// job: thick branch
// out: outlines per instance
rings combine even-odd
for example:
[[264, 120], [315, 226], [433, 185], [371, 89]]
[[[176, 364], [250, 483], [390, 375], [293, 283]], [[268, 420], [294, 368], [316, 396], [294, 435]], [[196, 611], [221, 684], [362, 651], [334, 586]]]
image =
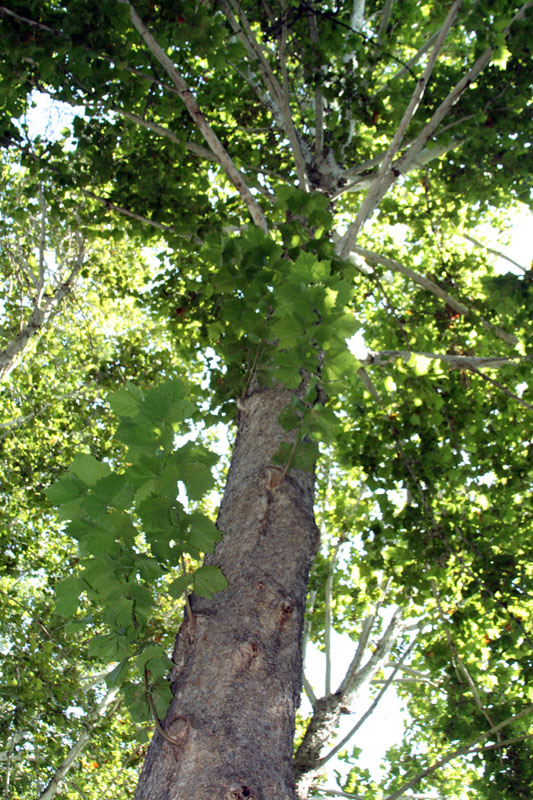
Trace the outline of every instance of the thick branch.
[[221, 142], [209, 124], [187, 84], [172, 62], [149, 31], [129, 0], [118, 0], [129, 7], [132, 23], [141, 36], [150, 51], [165, 70], [173, 82], [190, 115], [204, 137], [209, 147], [225, 170], [228, 177], [241, 196], [255, 224], [268, 234], [268, 226], [263, 211], [251, 193], [243, 176], [237, 168]]

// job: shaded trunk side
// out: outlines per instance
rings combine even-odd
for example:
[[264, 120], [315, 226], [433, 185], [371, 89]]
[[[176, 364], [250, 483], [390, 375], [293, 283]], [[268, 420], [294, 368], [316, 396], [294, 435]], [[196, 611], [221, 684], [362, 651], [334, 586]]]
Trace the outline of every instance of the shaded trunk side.
[[292, 763], [294, 722], [301, 686], [302, 659], [301, 642], [308, 572], [320, 538], [313, 514], [314, 475], [292, 469], [279, 486], [274, 485], [281, 472], [269, 468], [280, 442], [292, 439], [277, 423], [280, 412], [290, 399], [290, 391], [256, 388], [244, 402], [224, 496], [217, 523], [224, 535], [212, 560], [221, 565], [230, 586], [211, 600], [192, 596], [193, 623], [183, 622], [176, 640], [172, 688], [175, 696], [163, 725], [167, 734], [181, 743], [178, 748], [156, 733], [150, 747], [136, 794], [135, 800], [296, 800]]

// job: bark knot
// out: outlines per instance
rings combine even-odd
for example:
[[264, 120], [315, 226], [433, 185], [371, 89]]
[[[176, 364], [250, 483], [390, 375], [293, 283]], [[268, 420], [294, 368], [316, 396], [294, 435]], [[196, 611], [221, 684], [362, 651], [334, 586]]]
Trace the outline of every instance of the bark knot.
[[247, 786], [243, 785], [243, 786], [231, 790], [228, 796], [228, 800], [252, 800], [253, 796], [252, 791]]

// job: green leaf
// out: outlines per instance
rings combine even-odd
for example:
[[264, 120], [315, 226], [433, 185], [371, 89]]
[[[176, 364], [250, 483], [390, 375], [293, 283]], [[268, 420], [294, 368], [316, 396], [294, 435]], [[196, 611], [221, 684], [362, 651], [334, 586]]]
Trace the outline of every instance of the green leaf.
[[97, 483], [96, 482], [110, 473], [110, 467], [106, 464], [99, 461], [91, 455], [80, 453], [75, 456], [69, 470], [72, 473], [84, 484], [90, 487]]
[[55, 607], [55, 612], [65, 617], [71, 617], [76, 611], [79, 604], [79, 597], [86, 587], [82, 579], [77, 576], [68, 576], [59, 582], [55, 587], [56, 602]]
[[127, 418], [134, 418], [138, 413], [144, 398], [143, 392], [130, 382], [125, 389], [121, 389], [112, 394], [109, 399], [109, 403], [113, 411], [117, 416]]
[[106, 685], [111, 688], [120, 684], [122, 680], [126, 677], [128, 673], [129, 663], [129, 659], [124, 659], [118, 663], [116, 667], [106, 676]]
[[212, 598], [213, 594], [224, 590], [229, 585], [219, 566], [211, 565], [201, 567], [194, 572], [193, 583], [194, 590], [198, 595], [203, 597]]
[[216, 542], [222, 540], [222, 535], [213, 522], [206, 516], [198, 512], [194, 512], [188, 516], [188, 520], [189, 532], [187, 538], [187, 543], [191, 544], [201, 552], [206, 553], [213, 553]]
[[174, 580], [168, 587], [168, 591], [170, 595], [176, 599], [180, 599], [184, 594], [192, 583], [193, 576], [189, 574], [183, 574]]
[[67, 473], [45, 491], [45, 493], [53, 505], [59, 506], [84, 497], [87, 490], [76, 476]]

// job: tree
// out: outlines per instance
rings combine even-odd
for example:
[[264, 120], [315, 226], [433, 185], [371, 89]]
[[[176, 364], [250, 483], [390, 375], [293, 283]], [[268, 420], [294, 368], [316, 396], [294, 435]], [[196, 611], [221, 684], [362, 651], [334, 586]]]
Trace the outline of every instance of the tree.
[[[3, 143], [20, 154], [20, 165], [54, 191], [41, 190], [50, 216], [73, 208], [83, 229], [107, 240], [138, 237], [160, 255], [160, 272], [136, 297], [150, 315], [166, 322], [185, 373], [155, 386], [126, 384], [109, 398], [117, 424], [115, 453], [102, 461], [84, 452], [47, 492], [80, 548], [80, 569], [66, 572], [57, 589], [57, 612], [96, 633], [89, 656], [116, 664], [108, 683], [125, 684], [129, 708], [138, 721], [152, 713], [156, 727], [136, 798], [287, 798], [321, 796], [320, 771], [331, 755], [331, 738], [359, 693], [384, 679], [383, 692], [399, 676], [414, 719], [411, 736], [389, 758], [390, 771], [381, 788], [389, 800], [411, 791], [468, 786], [481, 797], [527, 797], [531, 787], [528, 590], [531, 576], [527, 565], [531, 442], [523, 437], [530, 411], [531, 270], [496, 276], [486, 252], [477, 250], [475, 227], [489, 216], [501, 221], [517, 201], [528, 202], [530, 2], [395, 3], [241, 3], [43, 2], [2, 5]], [[175, 442], [175, 433], [221, 421], [238, 428], [216, 529], [206, 501], [216, 460], [202, 443]], [[62, 141], [30, 141], [16, 124], [35, 88], [62, 102], [85, 107]], [[313, 600], [306, 631], [326, 652], [326, 693], [320, 699], [305, 682], [313, 714], [298, 722], [299, 744], [292, 758], [308, 587]], [[167, 661], [152, 619], [160, 613], [155, 589], [179, 599], [192, 588], [176, 640], [169, 691]], [[331, 686], [330, 636], [333, 623], [356, 641], [353, 660], [338, 690]], [[352, 756], [341, 793], [372, 797], [372, 781]], [[358, 332], [369, 354], [357, 361], [346, 343]], [[89, 602], [101, 610], [98, 624], [82, 615]], [[175, 496], [181, 482], [189, 500]], [[131, 682], [135, 666], [144, 682]]]

